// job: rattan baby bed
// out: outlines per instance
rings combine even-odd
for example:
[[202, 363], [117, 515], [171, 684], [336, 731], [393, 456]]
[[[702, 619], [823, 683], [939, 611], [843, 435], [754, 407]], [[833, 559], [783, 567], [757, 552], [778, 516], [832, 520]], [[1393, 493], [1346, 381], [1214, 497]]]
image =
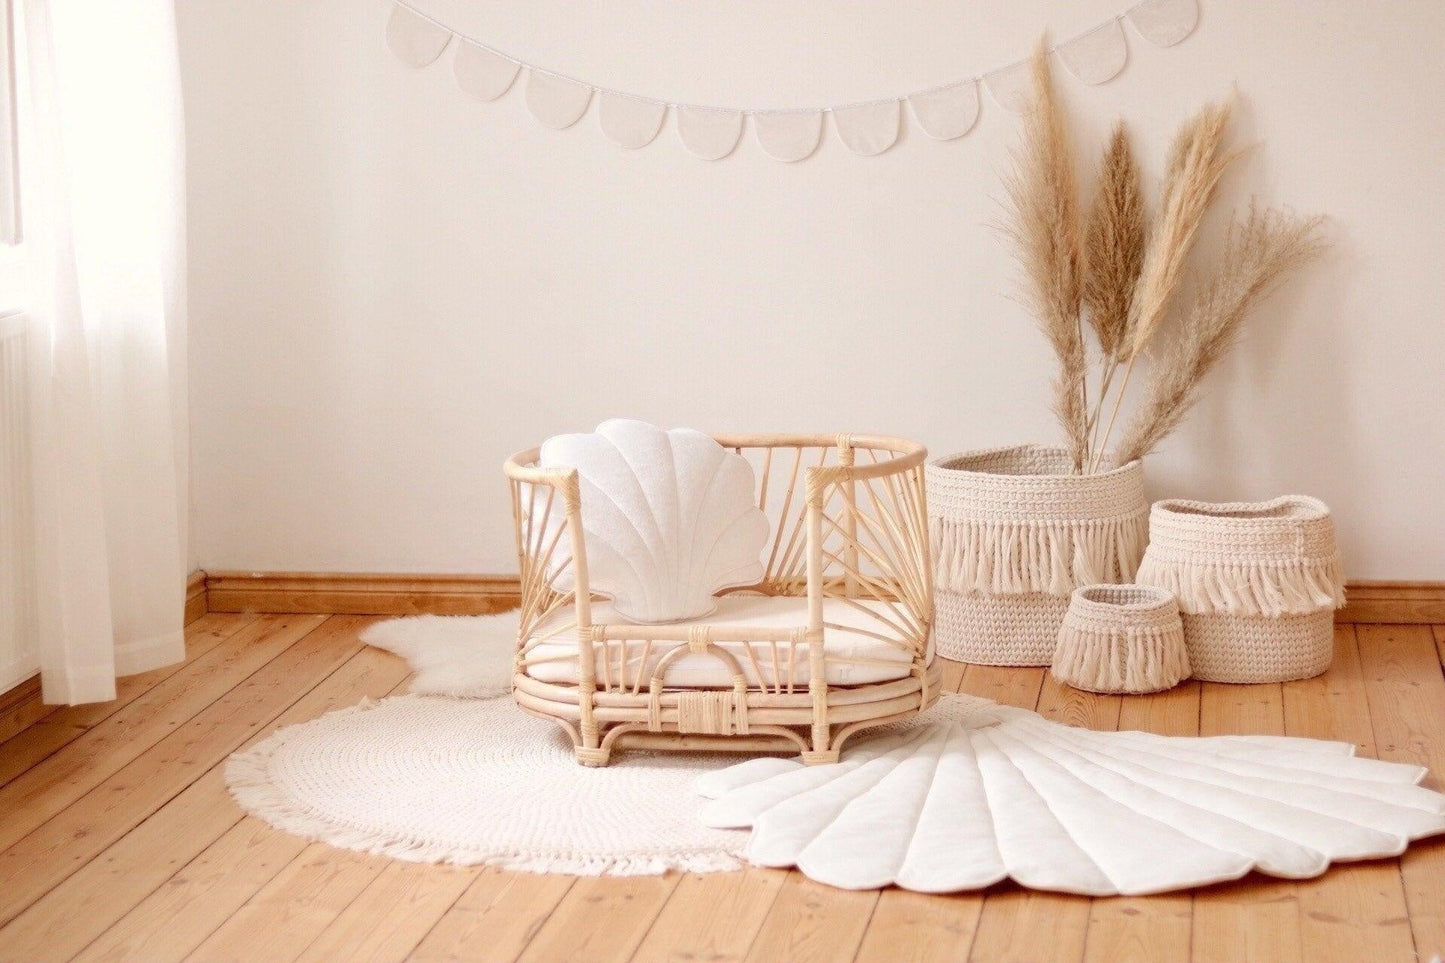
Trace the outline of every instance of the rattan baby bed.
[[[577, 470], [540, 467], [538, 448], [518, 453], [504, 464], [511, 489], [523, 591], [512, 694], [523, 711], [557, 721], [570, 735], [579, 763], [602, 767], [620, 745], [673, 750], [799, 751], [805, 763], [835, 762], [845, 740], [865, 728], [907, 718], [932, 705], [940, 692], [940, 668], [931, 660], [932, 590], [923, 471], [926, 449], [915, 442], [887, 437], [807, 435], [720, 435], [717, 442], [750, 460], [757, 479], [757, 502], [771, 524], [762, 581], [721, 593], [720, 602], [777, 613], [779, 618], [730, 625], [725, 613], [675, 624], [637, 624], [593, 615], [605, 601], [590, 591]], [[678, 665], [702, 658], [726, 671], [719, 681], [678, 685]], [[879, 681], [849, 682], [886, 673]]]

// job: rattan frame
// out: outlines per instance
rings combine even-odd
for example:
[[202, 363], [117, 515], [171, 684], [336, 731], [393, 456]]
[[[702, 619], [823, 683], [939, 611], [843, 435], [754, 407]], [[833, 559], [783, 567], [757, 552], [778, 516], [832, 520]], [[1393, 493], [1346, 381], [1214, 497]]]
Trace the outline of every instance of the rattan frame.
[[[523, 597], [512, 690], [522, 710], [557, 722], [570, 735], [580, 764], [603, 767], [621, 745], [670, 750], [798, 751], [806, 764], [834, 762], [845, 740], [863, 729], [911, 717], [937, 701], [942, 671], [932, 659], [933, 590], [923, 467], [927, 449], [912, 440], [870, 435], [746, 435], [715, 435], [717, 442], [754, 462], [759, 503], [772, 525], [762, 581], [726, 591], [808, 598], [806, 624], [756, 628], [707, 624], [593, 625], [578, 473], [575, 469], [539, 467], [537, 447], [514, 455], [503, 466], [510, 483]], [[827, 664], [864, 661], [826, 653], [825, 599], [841, 599], [879, 623], [873, 636], [908, 652], [911, 675], [903, 679], [853, 686], [828, 685]], [[686, 652], [709, 654], [725, 662], [732, 688], [705, 689], [667, 685], [668, 667]], [[545, 682], [527, 672], [538, 661], [537, 646], [571, 632], [577, 640], [577, 685]], [[750, 683], [742, 664], [724, 642], [751, 661], [759, 683]], [[807, 664], [807, 691], [795, 680], [795, 669]], [[657, 642], [677, 643], [663, 654], [652, 652]], [[772, 682], [763, 679], [763, 663], [772, 664]]]

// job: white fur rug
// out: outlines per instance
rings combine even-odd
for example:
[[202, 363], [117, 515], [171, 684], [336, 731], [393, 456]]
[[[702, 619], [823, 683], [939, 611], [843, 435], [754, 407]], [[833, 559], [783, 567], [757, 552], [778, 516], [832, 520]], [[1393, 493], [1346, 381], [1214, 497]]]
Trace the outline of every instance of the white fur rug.
[[394, 653], [408, 662], [415, 674], [410, 687], [413, 693], [471, 698], [491, 698], [509, 693], [513, 667], [513, 650], [518, 632], [518, 614], [514, 611], [494, 616], [447, 616], [425, 615], [390, 620], [374, 624], [361, 634], [361, 642]]
[[1398, 855], [1412, 840], [1445, 832], [1445, 797], [1418, 786], [1423, 769], [1357, 758], [1348, 744], [1259, 736], [1168, 738], [1142, 733], [1096, 733], [1048, 722], [1033, 713], [952, 694], [919, 719], [854, 741], [837, 765], [805, 768], [792, 759], [760, 758], [736, 764], [736, 756], [627, 752], [602, 769], [579, 767], [561, 730], [493, 697], [507, 691], [516, 616], [401, 619], [375, 625], [364, 640], [406, 657], [417, 671], [413, 694], [347, 709], [283, 730], [227, 763], [227, 782], [242, 807], [281, 829], [341, 846], [413, 860], [492, 864], [522, 870], [614, 875], [734, 869], [744, 863], [796, 867], [814, 879], [844, 888], [901, 887], [933, 893], [979, 888], [1008, 877], [1033, 888], [1099, 895], [1152, 893], [1238, 878], [1252, 869], [1292, 879], [1318, 875], [1333, 861]]

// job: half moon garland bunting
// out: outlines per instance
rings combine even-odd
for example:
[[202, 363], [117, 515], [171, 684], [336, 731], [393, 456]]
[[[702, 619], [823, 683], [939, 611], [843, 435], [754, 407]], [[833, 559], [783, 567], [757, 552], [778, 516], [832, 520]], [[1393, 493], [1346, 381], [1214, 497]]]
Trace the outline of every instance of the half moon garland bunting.
[[[419, 69], [433, 63], [452, 45], [454, 78], [460, 90], [481, 101], [494, 101], [514, 86], [525, 71], [525, 102], [536, 119], [548, 128], [563, 129], [576, 125], [596, 99], [599, 126], [607, 138], [621, 147], [635, 150], [652, 142], [673, 112], [680, 141], [691, 154], [710, 161], [728, 157], [739, 143], [746, 117], [763, 152], [780, 161], [791, 162], [811, 157], [823, 139], [824, 115], [830, 113], [837, 138], [857, 155], [872, 156], [888, 150], [897, 140], [908, 115], [933, 140], [951, 140], [967, 134], [976, 125], [983, 86], [998, 105], [1015, 114], [1026, 109], [1031, 95], [1027, 59], [965, 78], [901, 96], [815, 107], [763, 108], [689, 104], [606, 88], [559, 72], [532, 65], [452, 29], [405, 0], [390, 0], [393, 7], [386, 31], [389, 48], [405, 64]], [[1142, 0], [1121, 13], [1050, 49], [1075, 78], [1088, 85], [1104, 84], [1119, 74], [1129, 58], [1124, 21], [1142, 38], [1160, 47], [1171, 47], [1190, 35], [1198, 22], [1198, 0]]]

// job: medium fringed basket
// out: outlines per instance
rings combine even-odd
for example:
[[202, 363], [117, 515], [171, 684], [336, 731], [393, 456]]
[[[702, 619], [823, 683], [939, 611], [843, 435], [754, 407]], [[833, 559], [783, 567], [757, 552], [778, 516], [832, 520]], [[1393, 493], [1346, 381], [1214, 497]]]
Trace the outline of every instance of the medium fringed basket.
[[935, 641], [938, 653], [953, 660], [990, 665], [1049, 666], [1072, 591], [1082, 585], [1132, 580], [1146, 543], [1149, 510], [1138, 460], [1099, 474], [1072, 475], [1072, 460], [1064, 448], [1025, 445], [950, 455], [928, 464], [926, 472], [931, 541], [935, 560]]
[[1054, 677], [1076, 688], [1099, 693], [1144, 693], [1161, 691], [1172, 687], [1191, 674], [1179, 609], [1173, 594], [1155, 587], [1135, 585], [1096, 585], [1081, 587], [1073, 593], [1061, 627], [1052, 669]]
[[1216, 503], [1166, 499], [1152, 506], [1149, 543], [1137, 580], [1173, 592], [1182, 611], [1185, 638], [1194, 677], [1207, 681], [1237, 683], [1279, 682], [1316, 676], [1329, 667], [1333, 653], [1332, 610], [1344, 604], [1343, 575], [1329, 507], [1313, 497], [1290, 495], [1263, 502]]

